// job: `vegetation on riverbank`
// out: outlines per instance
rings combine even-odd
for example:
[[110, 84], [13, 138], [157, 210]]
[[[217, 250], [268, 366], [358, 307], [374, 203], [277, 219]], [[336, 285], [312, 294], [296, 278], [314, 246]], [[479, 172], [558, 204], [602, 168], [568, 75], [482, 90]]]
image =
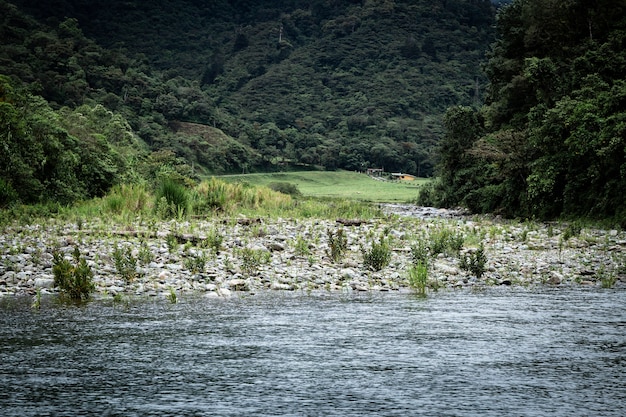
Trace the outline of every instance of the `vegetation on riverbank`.
[[446, 131], [440, 144], [439, 175], [431, 190], [421, 194], [422, 203], [449, 206], [463, 205], [476, 213], [497, 213], [512, 217], [551, 219], [563, 216], [575, 217], [611, 218], [626, 228], [626, 112], [626, 81], [626, 0], [576, 1], [516, 0], [501, 10], [497, 20], [498, 37], [485, 68], [490, 80], [486, 104], [478, 109], [465, 106], [451, 106], [444, 119]]
[[421, 296], [440, 289], [469, 288], [491, 285], [595, 285], [608, 288], [621, 285], [626, 277], [626, 237], [623, 232], [600, 230], [584, 224], [546, 224], [471, 217], [431, 218], [404, 217], [363, 202], [343, 200], [318, 200], [288, 195], [263, 187], [212, 178], [190, 189], [178, 184], [164, 184], [167, 189], [151, 192], [144, 186], [118, 186], [105, 196], [71, 207], [64, 207], [47, 216], [16, 219], [5, 217], [0, 236], [0, 293], [31, 293], [37, 298], [56, 289], [70, 299], [84, 300], [92, 295], [117, 299], [134, 294], [181, 298], [185, 292], [204, 293], [208, 296], [227, 296], [233, 291], [247, 293], [263, 290], [390, 291], [412, 289]]

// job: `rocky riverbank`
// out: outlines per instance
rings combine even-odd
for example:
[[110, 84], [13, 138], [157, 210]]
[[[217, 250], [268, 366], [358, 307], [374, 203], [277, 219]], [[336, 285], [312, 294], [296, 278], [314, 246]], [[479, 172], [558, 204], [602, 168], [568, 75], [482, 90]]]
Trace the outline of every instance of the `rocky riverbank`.
[[[463, 238], [462, 254], [475, 252], [482, 243], [486, 257], [484, 274], [477, 277], [463, 268], [457, 254], [439, 253], [430, 261], [429, 276], [430, 285], [450, 289], [496, 285], [575, 285], [626, 287], [626, 235], [623, 231], [587, 229], [577, 230], [569, 225], [509, 222], [466, 216], [459, 212], [398, 205], [383, 206], [386, 217], [364, 221], [344, 221], [305, 219], [226, 219], [218, 217], [199, 220], [159, 222], [140, 220], [110, 223], [105, 220], [68, 222], [51, 219], [47, 224], [7, 227], [0, 236], [0, 295], [47, 293], [57, 293], [52, 272], [53, 252], [60, 251], [69, 260], [77, 247], [93, 271], [97, 298], [116, 296], [166, 296], [173, 291], [180, 295], [193, 292], [216, 297], [270, 290], [285, 291], [393, 291], [410, 290], [408, 271], [413, 262], [412, 250], [420, 241], [433, 242], [442, 232]], [[367, 251], [383, 235], [390, 243], [391, 257], [389, 264], [378, 271], [364, 265], [363, 250]], [[346, 254], [336, 261], [331, 260], [328, 233], [343, 229], [347, 242]]]

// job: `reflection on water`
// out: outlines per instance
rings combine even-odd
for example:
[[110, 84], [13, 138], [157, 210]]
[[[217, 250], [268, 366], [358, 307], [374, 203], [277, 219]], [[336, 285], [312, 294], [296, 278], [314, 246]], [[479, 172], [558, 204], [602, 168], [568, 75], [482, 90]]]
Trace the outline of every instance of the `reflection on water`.
[[3, 416], [104, 415], [142, 416], [151, 415], [209, 415], [213, 416], [266, 415], [435, 415], [454, 416], [552, 415], [563, 416], [581, 415], [626, 416], [626, 292], [591, 289], [518, 290], [506, 288], [477, 293], [440, 293], [421, 300], [406, 294], [340, 295], [271, 293], [248, 298], [233, 298], [226, 300], [184, 299], [174, 306], [162, 300], [120, 305], [95, 302], [82, 307], [55, 306], [48, 302], [39, 312], [27, 307], [31, 300], [0, 299], [0, 408]]

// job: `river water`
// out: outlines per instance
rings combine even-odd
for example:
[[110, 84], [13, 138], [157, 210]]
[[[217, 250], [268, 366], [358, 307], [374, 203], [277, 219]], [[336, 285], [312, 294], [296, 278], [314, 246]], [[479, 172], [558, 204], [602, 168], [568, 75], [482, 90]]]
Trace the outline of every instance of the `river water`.
[[226, 299], [183, 298], [177, 305], [160, 300], [119, 303], [96, 301], [80, 307], [58, 305], [47, 299], [39, 312], [30, 308], [31, 299], [0, 298], [0, 415], [5, 416], [288, 416], [393, 416], [622, 416], [626, 415], [626, 291], [583, 288], [532, 289], [496, 288], [478, 292], [439, 292], [421, 300], [410, 294], [384, 294], [272, 293]]

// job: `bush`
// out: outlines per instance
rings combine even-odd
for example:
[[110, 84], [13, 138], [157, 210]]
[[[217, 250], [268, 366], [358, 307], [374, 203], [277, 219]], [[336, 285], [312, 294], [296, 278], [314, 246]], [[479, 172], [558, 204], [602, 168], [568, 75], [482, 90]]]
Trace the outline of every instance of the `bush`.
[[204, 273], [205, 269], [207, 258], [201, 251], [197, 255], [193, 255], [188, 257], [184, 260], [184, 267], [188, 270], [193, 274]]
[[17, 202], [18, 198], [18, 194], [11, 185], [10, 183], [5, 181], [4, 179], [0, 178], [0, 208], [6, 207]]
[[53, 272], [55, 285], [60, 289], [61, 293], [70, 299], [79, 301], [88, 299], [95, 288], [93, 281], [93, 272], [90, 267], [86, 262], [85, 258], [80, 256], [80, 251], [76, 247], [73, 254], [74, 264], [64, 258], [62, 253], [58, 251], [53, 252]]
[[388, 266], [391, 260], [391, 248], [388, 240], [381, 236], [378, 242], [372, 242], [369, 250], [363, 247], [361, 249], [363, 254], [364, 264], [365, 267], [374, 271], [379, 271]]
[[257, 273], [259, 268], [261, 264], [265, 263], [269, 263], [271, 256], [269, 252], [262, 250], [258, 249], [254, 249], [246, 247], [242, 249], [239, 253], [242, 263], [242, 269], [247, 275], [251, 275]]
[[132, 248], [128, 247], [124, 250], [116, 246], [114, 250], [112, 255], [115, 265], [117, 271], [120, 275], [126, 282], [130, 282], [136, 277], [137, 273], [137, 259], [132, 253]]
[[133, 213], [140, 213], [147, 209], [149, 205], [150, 195], [143, 185], [131, 184], [115, 185], [103, 199], [104, 201], [104, 206], [107, 211], [117, 214], [121, 214], [125, 211]]
[[212, 178], [208, 181], [204, 181], [197, 187], [197, 191], [199, 198], [198, 208], [202, 211], [208, 210], [221, 211], [225, 210], [227, 201], [227, 184], [223, 181]]
[[416, 265], [420, 263], [426, 265], [427, 265], [430, 257], [429, 247], [424, 239], [420, 239], [417, 244], [411, 247], [411, 251], [413, 263]]
[[216, 229], [212, 229], [207, 235], [205, 240], [202, 242], [202, 246], [206, 248], [210, 248], [215, 255], [219, 254], [221, 250], [224, 238], [224, 236]]
[[157, 212], [163, 217], [179, 217], [188, 214], [190, 200], [188, 190], [183, 185], [179, 184], [172, 180], [164, 180], [161, 184], [157, 191], [156, 199], [157, 203]]
[[481, 278], [485, 271], [485, 267], [487, 262], [487, 258], [485, 254], [484, 245], [481, 243], [479, 247], [475, 251], [471, 251], [464, 254], [460, 257], [460, 265], [461, 269], [469, 272], [478, 278]]
[[329, 229], [327, 231], [328, 241], [328, 245], [327, 254], [333, 262], [337, 262], [343, 258], [344, 254], [347, 249], [347, 239], [342, 228], [334, 232]]
[[291, 195], [293, 197], [301, 196], [301, 193], [295, 184], [293, 184], [286, 182], [274, 182], [269, 184], [268, 183], [268, 187], [273, 190], [279, 192], [283, 194]]

